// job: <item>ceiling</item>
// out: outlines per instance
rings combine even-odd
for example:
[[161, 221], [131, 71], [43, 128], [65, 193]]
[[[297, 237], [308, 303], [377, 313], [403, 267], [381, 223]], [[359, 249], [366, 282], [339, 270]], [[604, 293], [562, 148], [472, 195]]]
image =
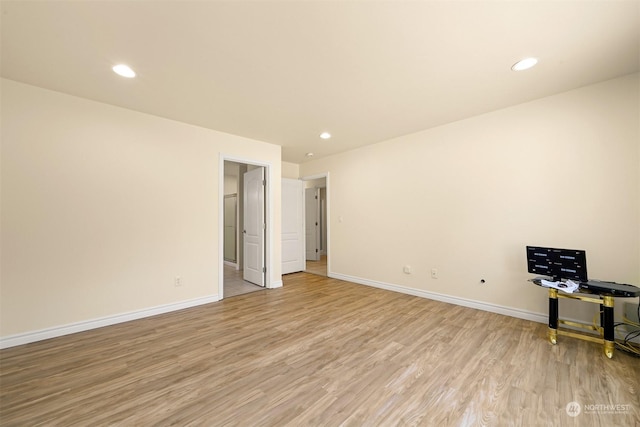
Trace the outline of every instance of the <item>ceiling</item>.
[[[640, 60], [640, 1], [593, 1], [253, 1], [1, 1], [1, 74], [5, 78], [179, 121], [281, 145], [283, 161], [301, 163], [309, 159], [304, 154], [311, 151], [318, 158], [638, 71]], [[528, 55], [540, 58], [538, 66], [528, 71], [512, 72], [510, 66]], [[126, 62], [139, 74], [135, 79], [124, 79], [111, 72], [112, 65]], [[325, 130], [334, 136], [326, 141], [318, 137]]]

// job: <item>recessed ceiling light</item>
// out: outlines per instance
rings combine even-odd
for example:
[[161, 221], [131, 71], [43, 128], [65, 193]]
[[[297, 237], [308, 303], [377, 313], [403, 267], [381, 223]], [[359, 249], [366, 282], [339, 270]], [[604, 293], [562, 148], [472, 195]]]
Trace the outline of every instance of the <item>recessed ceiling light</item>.
[[537, 64], [539, 59], [531, 57], [522, 60], [514, 64], [511, 68], [514, 71], [520, 71], [525, 70], [531, 68]]
[[132, 78], [136, 76], [136, 73], [128, 66], [124, 64], [120, 64], [118, 65], [117, 65], [112, 68], [114, 72], [121, 76], [128, 78]]
[[313, 157], [314, 155], [314, 153], [313, 152], [309, 152], [304, 155], [307, 157]]
[[327, 132], [324, 132], [320, 134], [320, 138], [324, 139], [328, 139], [331, 138], [331, 134]]

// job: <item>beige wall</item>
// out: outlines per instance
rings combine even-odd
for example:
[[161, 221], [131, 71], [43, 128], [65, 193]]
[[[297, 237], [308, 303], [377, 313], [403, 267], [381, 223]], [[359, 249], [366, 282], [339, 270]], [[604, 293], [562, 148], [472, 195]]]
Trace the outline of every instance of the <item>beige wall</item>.
[[224, 195], [234, 194], [238, 194], [239, 192], [238, 186], [239, 166], [237, 163], [226, 161], [224, 167]]
[[305, 180], [304, 183], [304, 188], [322, 188], [326, 187], [326, 178], [322, 177], [324, 178], [320, 178], [311, 180]]
[[[640, 285], [639, 172], [639, 78], [636, 74], [494, 112], [330, 157], [303, 163], [300, 168], [301, 177], [329, 171], [331, 176], [330, 255], [332, 273], [536, 313], [547, 314], [546, 292], [526, 282], [532, 276], [526, 272], [525, 245], [534, 245], [586, 249], [590, 277]], [[563, 300], [568, 315], [590, 321], [594, 307]], [[403, 274], [403, 265], [412, 266], [413, 275]], [[431, 268], [438, 268], [439, 278], [431, 279]]]
[[283, 162], [281, 163], [282, 171], [282, 178], [297, 179], [299, 178], [299, 165], [297, 164], [287, 162]]
[[[58, 93], [2, 79], [2, 215], [1, 219], [2, 243], [0, 336], [4, 337], [79, 322], [214, 296], [218, 295], [220, 154], [272, 164], [272, 213], [273, 235], [270, 277], [272, 282], [280, 282], [280, 147]], [[175, 276], [181, 276], [182, 286], [174, 286]]]
[[[219, 153], [272, 164], [274, 236], [280, 236], [280, 176], [296, 177], [331, 172], [331, 268], [335, 273], [540, 313], [547, 313], [544, 292], [527, 283], [524, 245], [533, 244], [587, 249], [590, 277], [640, 284], [640, 183], [638, 74], [557, 95], [298, 166], [284, 163], [281, 170], [279, 147], [16, 83], [2, 79], [1, 236], [0, 337], [215, 295], [218, 287], [218, 205]], [[280, 238], [274, 240], [271, 280], [280, 280]], [[592, 310], [574, 304], [572, 315], [590, 320]], [[412, 275], [402, 274], [403, 265], [412, 265]], [[439, 279], [430, 279], [431, 267], [439, 270]], [[176, 275], [181, 276], [183, 287], [173, 286]]]

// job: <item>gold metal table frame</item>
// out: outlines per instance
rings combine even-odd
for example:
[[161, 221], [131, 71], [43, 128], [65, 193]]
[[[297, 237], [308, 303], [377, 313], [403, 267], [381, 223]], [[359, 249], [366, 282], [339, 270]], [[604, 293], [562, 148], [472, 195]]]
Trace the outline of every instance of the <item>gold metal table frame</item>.
[[[614, 297], [606, 295], [595, 295], [591, 296], [576, 294], [572, 294], [558, 293], [558, 290], [554, 288], [549, 288], [549, 327], [548, 334], [549, 340], [553, 345], [557, 344], [557, 336], [562, 335], [603, 344], [603, 348], [605, 355], [609, 358], [613, 357], [615, 345], [614, 330]], [[558, 298], [575, 299], [600, 305], [600, 326], [564, 320], [558, 318]], [[595, 331], [601, 336], [589, 335], [564, 329], [558, 329], [560, 324], [574, 327], [587, 331]]]

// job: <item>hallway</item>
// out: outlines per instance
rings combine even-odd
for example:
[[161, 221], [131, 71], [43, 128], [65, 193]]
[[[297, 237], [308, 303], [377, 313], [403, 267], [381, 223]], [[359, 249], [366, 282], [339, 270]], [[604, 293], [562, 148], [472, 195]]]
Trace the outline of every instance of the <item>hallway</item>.
[[306, 260], [306, 267], [305, 272], [322, 276], [326, 277], [328, 276], [327, 265], [327, 255], [322, 255], [319, 261], [312, 261]]
[[223, 298], [227, 298], [266, 289], [243, 280], [242, 270], [236, 270], [234, 267], [224, 264], [224, 293]]

